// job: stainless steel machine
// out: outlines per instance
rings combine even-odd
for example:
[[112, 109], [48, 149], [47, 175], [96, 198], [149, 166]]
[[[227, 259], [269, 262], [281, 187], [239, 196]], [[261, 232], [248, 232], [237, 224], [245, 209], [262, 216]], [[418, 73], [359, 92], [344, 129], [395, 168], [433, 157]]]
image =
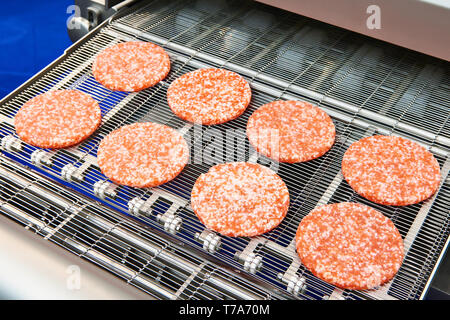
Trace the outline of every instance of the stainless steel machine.
[[[252, 1], [156, 0], [152, 1], [126, 1], [115, 6], [107, 17], [72, 46], [60, 57], [0, 102], [0, 213], [24, 227], [24, 233], [36, 233], [37, 237], [27, 237], [28, 252], [44, 250], [42, 244], [70, 253], [67, 264], [80, 266], [86, 270], [82, 280], [101, 288], [103, 279], [109, 293], [119, 290], [124, 294], [118, 298], [196, 299], [423, 299], [444, 256], [450, 233], [450, 65], [447, 61], [262, 3]], [[301, 264], [295, 251], [294, 238], [297, 227], [302, 218], [318, 205], [344, 201], [355, 201], [370, 205], [383, 213], [393, 221], [404, 239], [406, 260], [393, 280], [377, 289], [362, 291], [341, 290], [315, 277]], [[193, 213], [189, 202], [191, 189], [197, 177], [217, 162], [217, 152], [222, 152], [224, 161], [234, 161], [243, 154], [246, 160], [276, 167], [290, 191], [291, 203], [287, 216], [280, 226], [265, 235], [251, 238], [226, 238], [205, 228]], [[357, 195], [343, 179], [340, 166], [343, 154], [351, 143], [376, 133], [402, 136], [420, 143], [433, 153], [441, 166], [442, 178], [438, 192], [426, 202], [404, 207], [391, 207], [374, 204]], [[97, 146], [104, 136], [123, 125], [140, 121], [151, 121], [168, 125], [180, 131], [190, 144], [191, 152], [202, 151], [204, 162], [189, 164], [175, 180], [158, 188], [136, 189], [114, 184], [101, 173], [96, 161]], [[278, 164], [254, 152], [244, 135], [247, 118], [258, 106], [278, 98], [306, 100], [318, 105], [332, 117], [337, 129], [336, 143], [328, 153], [316, 160], [295, 164]], [[36, 95], [57, 88], [81, 90], [93, 96], [101, 104], [103, 123], [92, 137], [77, 146], [60, 150], [39, 149], [23, 142], [15, 135], [13, 116], [25, 102]], [[182, 74], [203, 67], [222, 67], [239, 73], [250, 83], [253, 95], [249, 108], [241, 117], [223, 125], [197, 128], [174, 115], [166, 103], [166, 91], [170, 83]], [[136, 93], [112, 92], [96, 82], [91, 73], [92, 60], [102, 49], [117, 43], [131, 40], [151, 41], [161, 46], [171, 55], [172, 68], [169, 77], [154, 87]], [[40, 258], [29, 255], [29, 263], [37, 263], [41, 268], [31, 268], [38, 278], [43, 266], [58, 261], [58, 257], [49, 253]], [[48, 268], [45, 283], [59, 283], [68, 277], [57, 276]], [[223, 145], [216, 133], [234, 133], [232, 144]], [[3, 231], [4, 246], [22, 250], [11, 235], [7, 239]], [[93, 276], [89, 266], [96, 265], [105, 271], [101, 276]], [[52, 293], [79, 292], [56, 286]], [[90, 298], [89, 289], [85, 295], [67, 295], [74, 298]], [[123, 283], [129, 284], [130, 292], [120, 289]], [[100, 298], [112, 298], [103, 291]]]

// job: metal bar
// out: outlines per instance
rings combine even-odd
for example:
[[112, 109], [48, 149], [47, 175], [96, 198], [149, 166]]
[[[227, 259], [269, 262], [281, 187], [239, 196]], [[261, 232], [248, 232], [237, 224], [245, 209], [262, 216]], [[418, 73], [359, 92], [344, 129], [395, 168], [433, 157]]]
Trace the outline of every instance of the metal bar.
[[[68, 216], [56, 229], [51, 228], [34, 218], [7, 203], [3, 203], [1, 207], [15, 217], [26, 222], [39, 227], [39, 231], [45, 232], [45, 238], [50, 239], [61, 228], [66, 224], [68, 218], [72, 219], [75, 214], [84, 216], [87, 220], [103, 229], [108, 231], [103, 237], [109, 234], [124, 240], [128, 243], [132, 244], [135, 248], [139, 248], [162, 260], [168, 265], [174, 266], [192, 275], [199, 267], [187, 260], [173, 254], [168, 251], [162, 251], [161, 248], [153, 246], [151, 244], [140, 237], [132, 234], [117, 224], [113, 224], [105, 219], [83, 210], [86, 206], [80, 207], [70, 204], [64, 199], [48, 190], [44, 190], [12, 172], [7, 170], [0, 166], [0, 175], [9, 178], [17, 184], [23, 186], [27, 186], [27, 190], [35, 194], [45, 198], [68, 211], [72, 212], [72, 216]], [[212, 275], [205, 281], [220, 287], [225, 290], [242, 299], [258, 299], [259, 297], [229, 282], [225, 282], [221, 285], [222, 280]], [[80, 251], [83, 256], [97, 260], [102, 263], [110, 263], [110, 259], [98, 254], [93, 248], [95, 243], [88, 247], [82, 245], [70, 239], [65, 239], [70, 245]], [[123, 268], [115, 263], [112, 263], [112, 269], [119, 269], [119, 273], [130, 274], [129, 270]], [[130, 279], [142, 283], [148, 283], [134, 274]], [[175, 295], [167, 296], [165, 297], [175, 298]]]
[[[419, 70], [422, 64], [418, 57], [403, 50], [388, 50], [382, 60], [366, 59], [365, 53], [371, 54], [373, 45], [349, 33], [322, 26], [328, 38], [316, 47], [300, 46], [302, 37], [280, 32], [281, 23], [290, 31], [298, 29], [298, 20], [288, 14], [281, 15], [274, 9], [263, 8], [274, 15], [288, 18], [257, 29], [247, 25], [240, 32], [248, 37], [241, 40], [232, 32], [247, 10], [260, 9], [257, 4], [236, 5], [239, 10], [220, 12], [218, 21], [210, 21], [216, 12], [182, 11], [188, 6], [180, 1], [152, 10], [158, 1], [151, 4], [138, 5], [119, 18], [113, 19], [70, 50], [53, 64], [3, 103], [0, 108], [0, 137], [7, 136], [17, 142], [20, 148], [8, 150], [4, 156], [11, 155], [60, 179], [66, 165], [76, 170], [67, 183], [124, 213], [136, 213], [139, 223], [111, 215], [100, 203], [70, 198], [42, 187], [43, 180], [29, 180], [0, 164], [0, 175], [11, 182], [1, 185], [0, 203], [17, 217], [27, 213], [15, 210], [26, 200], [43, 209], [32, 214], [36, 224], [29, 223], [30, 227], [51, 241], [65, 244], [68, 237], [77, 242], [67, 248], [100, 264], [110, 259], [126, 270], [111, 264], [111, 270], [145, 291], [144, 281], [159, 276], [168, 293], [159, 295], [166, 298], [181, 296], [196, 287], [190, 297], [230, 297], [252, 299], [272, 294], [272, 285], [283, 290], [298, 276], [305, 277], [309, 287], [297, 298], [314, 298], [331, 295], [333, 290], [314, 277], [307, 275], [298, 261], [293, 243], [296, 227], [304, 214], [319, 204], [335, 199], [345, 201], [357, 197], [341, 180], [339, 159], [350, 143], [373, 133], [390, 134], [391, 128], [428, 148], [443, 163], [447, 163], [449, 140], [447, 130], [448, 115], [441, 117], [437, 125], [427, 125], [419, 121], [412, 121], [416, 106], [432, 87], [439, 90], [432, 95], [437, 108], [449, 101], [445, 94], [446, 86], [436, 79], [404, 99], [410, 103], [396, 111], [401, 116], [380, 115], [371, 104], [380, 99], [385, 105], [401, 101], [411, 85], [423, 85], [429, 77]], [[199, 236], [206, 230], [189, 207], [189, 189], [197, 177], [216, 161], [211, 153], [205, 152], [208, 147], [219, 148], [226, 154], [238, 151], [234, 145], [223, 146], [216, 140], [209, 144], [209, 136], [215, 132], [224, 133], [222, 126], [200, 129], [177, 118], [167, 106], [165, 91], [172, 80], [181, 74], [199, 68], [212, 66], [231, 69], [248, 78], [254, 95], [248, 112], [274, 99], [304, 99], [317, 104], [334, 119], [337, 130], [337, 144], [323, 157], [298, 167], [271, 162], [246, 145], [246, 114], [225, 126], [236, 131], [234, 138], [238, 146], [243, 146], [245, 160], [272, 165], [287, 179], [293, 198], [288, 216], [279, 228], [257, 239], [219, 237], [220, 250], [213, 250], [206, 245], [206, 251], [229, 267], [245, 270], [254, 254], [261, 260], [261, 270], [250, 268], [255, 273], [250, 279], [272, 284], [246, 287], [226, 280], [216, 268], [206, 278], [193, 276], [203, 259], [180, 257], [168, 242], [160, 243], [151, 234], [137, 226], [143, 223], [162, 230], [157, 218], [170, 214], [182, 218], [183, 228], [172, 238], [203, 249], [205, 239]], [[143, 190], [114, 185], [105, 179], [97, 165], [94, 152], [103, 136], [118, 127], [133, 121], [154, 121], [173, 126], [191, 141], [191, 148], [202, 152], [202, 164], [191, 166], [174, 181], [158, 188]], [[30, 157], [35, 148], [17, 140], [13, 127], [13, 115], [22, 104], [33, 96], [51, 88], [77, 88], [94, 96], [106, 112], [101, 128], [89, 139], [76, 147], [56, 152], [44, 151], [47, 162], [34, 163]], [[155, 88], [132, 94], [120, 94], [104, 89], [95, 82], [85, 62], [111, 43], [138, 39], [156, 42], [168, 51], [174, 66], [170, 76]], [[395, 280], [399, 292], [394, 296], [408, 298], [420, 291], [438, 256], [437, 248], [443, 241], [440, 226], [449, 218], [444, 215], [429, 215], [429, 209], [439, 206], [445, 211], [450, 205], [442, 196], [436, 196], [435, 202], [426, 209], [419, 206], [391, 209], [373, 206], [391, 216], [403, 235], [410, 233], [408, 245], [433, 251], [425, 256], [413, 250]], [[287, 70], [279, 62], [290, 49], [302, 59], [302, 64]], [[186, 29], [171, 31], [180, 11], [191, 22]], [[303, 27], [298, 31], [305, 33], [318, 27], [306, 18], [302, 18]], [[146, 211], [131, 212], [131, 200], [140, 201]], [[420, 223], [413, 220], [419, 214], [422, 223], [432, 224], [427, 230], [411, 229]], [[364, 298], [380, 298], [382, 293], [357, 293]], [[347, 87], [355, 79], [364, 81], [364, 87]], [[111, 193], [97, 194], [99, 184]], [[224, 49], [235, 44], [237, 49], [231, 53]], [[173, 271], [171, 275], [165, 275], [165, 267]], [[358, 296], [345, 292], [347, 299]], [[437, 118], [438, 112], [433, 109], [432, 114]], [[64, 190], [57, 186], [52, 190]]]

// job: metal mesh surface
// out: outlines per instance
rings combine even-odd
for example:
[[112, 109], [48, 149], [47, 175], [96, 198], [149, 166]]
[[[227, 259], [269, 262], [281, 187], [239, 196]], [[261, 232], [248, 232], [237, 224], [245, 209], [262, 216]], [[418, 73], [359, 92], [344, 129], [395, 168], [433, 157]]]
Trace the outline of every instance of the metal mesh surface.
[[[29, 196], [38, 209], [26, 211], [41, 223], [37, 231], [55, 227], [59, 232], [42, 236], [55, 237], [77, 253], [100, 264], [104, 263], [95, 254], [104, 255], [119, 266], [131, 269], [130, 277], [123, 270], [117, 272], [131, 283], [150, 281], [171, 293], [155, 294], [162, 298], [226, 299], [240, 297], [220, 290], [228, 281], [253, 292], [248, 298], [275, 298], [267, 292], [279, 292], [291, 298], [318, 299], [417, 299], [422, 297], [430, 276], [449, 235], [450, 184], [448, 180], [450, 141], [449, 105], [450, 99], [448, 63], [287, 12], [251, 2], [191, 1], [155, 1], [142, 3], [83, 40], [30, 83], [2, 101], [0, 108], [0, 130], [5, 156], [35, 169], [96, 201], [92, 203], [65, 192], [62, 196], [102, 217], [107, 206], [171, 236], [176, 241], [201, 250], [258, 283], [267, 284], [267, 290], [253, 288], [246, 280], [209, 265], [174, 272], [158, 259], [158, 253], [172, 250], [169, 242], [156, 244], [160, 251], [143, 252], [128, 240], [114, 238], [117, 228], [126, 227], [132, 235], [142, 231], [129, 220], [119, 218], [89, 221], [89, 216], [63, 211], [32, 197], [27, 186], [18, 188], [2, 184], [1, 203], [24, 209]], [[394, 222], [405, 242], [406, 258], [396, 278], [378, 289], [359, 292], [338, 289], [318, 279], [301, 265], [295, 251], [294, 236], [301, 219], [319, 204], [354, 201], [369, 205], [382, 212]], [[215, 164], [228, 161], [254, 161], [275, 169], [288, 186], [291, 199], [289, 212], [280, 226], [265, 235], [253, 238], [235, 238], [223, 237], [206, 230], [189, 206], [190, 192], [197, 177]], [[357, 195], [343, 179], [340, 169], [343, 154], [350, 144], [373, 133], [401, 135], [424, 145], [433, 153], [441, 166], [442, 184], [435, 196], [426, 202], [404, 207], [391, 207], [374, 204]], [[158, 188], [136, 189], [112, 184], [100, 171], [96, 162], [97, 148], [103, 136], [124, 125], [145, 120], [168, 125], [182, 132], [189, 143], [193, 160], [176, 179]], [[336, 127], [336, 142], [330, 151], [320, 158], [306, 163], [288, 164], [277, 163], [256, 153], [246, 140], [245, 129], [248, 118], [257, 107], [276, 99], [302, 99], [320, 106], [332, 117]], [[100, 104], [103, 118], [102, 125], [94, 135], [78, 146], [59, 151], [43, 150], [20, 142], [14, 132], [13, 117], [22, 104], [36, 95], [55, 88], [80, 90], [93, 96]], [[199, 67], [225, 67], [244, 76], [252, 88], [252, 100], [246, 112], [237, 119], [222, 125], [197, 127], [180, 119], [167, 106], [166, 91], [170, 83], [181, 75]], [[116, 43], [131, 40], [152, 41], [164, 47], [170, 55], [172, 66], [169, 76], [155, 87], [136, 93], [114, 92], [102, 87], [92, 76], [91, 67], [94, 57], [103, 49]], [[202, 260], [193, 254], [188, 260], [199, 266]], [[211, 274], [217, 281], [208, 280]]]

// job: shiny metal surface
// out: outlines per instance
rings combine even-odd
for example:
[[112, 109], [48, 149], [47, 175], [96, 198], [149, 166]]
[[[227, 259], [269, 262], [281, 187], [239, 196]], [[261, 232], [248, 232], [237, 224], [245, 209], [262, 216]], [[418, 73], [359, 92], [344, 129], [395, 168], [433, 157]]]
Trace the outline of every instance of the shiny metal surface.
[[[437, 39], [450, 39], [450, 3], [445, 0], [398, 0], [394, 1], [386, 0], [360, 0], [356, 1], [350, 0], [333, 1], [323, 0], [309, 0], [305, 1], [289, 0], [258, 0], [261, 2], [306, 16], [350, 30], [430, 55], [450, 61], [450, 53], [447, 41], [437, 41]], [[370, 26], [374, 23], [372, 18], [376, 12], [379, 17], [379, 28]]]
[[90, 299], [105, 300], [152, 299], [152, 297], [120, 280], [109, 273], [86, 261], [80, 259], [74, 255], [30, 232], [4, 216], [0, 214], [0, 299], [27, 299], [86, 300]]
[[[0, 137], [4, 156], [0, 171], [0, 202], [2, 211], [45, 238], [105, 268], [127, 282], [160, 299], [419, 299], [428, 285], [435, 266], [448, 243], [449, 232], [450, 182], [447, 178], [450, 165], [449, 79], [450, 67], [442, 61], [385, 43], [375, 42], [357, 34], [254, 2], [199, 1], [143, 1], [115, 16], [66, 51], [64, 55], [23, 86], [0, 102]], [[358, 292], [338, 289], [313, 276], [299, 261], [294, 245], [295, 232], [301, 219], [317, 205], [343, 201], [358, 201], [372, 206], [394, 221], [404, 240], [407, 255], [400, 271], [392, 281], [378, 289]], [[218, 161], [211, 150], [223, 150], [223, 161], [252, 161], [275, 168], [288, 186], [292, 201], [287, 217], [278, 228], [262, 236], [251, 238], [226, 238], [204, 228], [190, 208], [190, 190], [197, 177]], [[416, 205], [396, 208], [373, 204], [357, 195], [345, 182], [340, 171], [340, 162], [347, 147], [356, 140], [375, 133], [400, 135], [418, 142], [433, 152], [441, 167], [442, 183], [434, 198]], [[142, 121], [151, 121], [168, 125], [178, 130], [190, 142], [192, 155], [203, 155], [201, 163], [192, 163], [174, 180], [158, 188], [138, 189], [115, 185], [102, 174], [97, 165], [96, 152], [99, 143], [106, 134], [123, 125]], [[297, 99], [310, 101], [322, 108], [333, 118], [337, 132], [336, 143], [327, 154], [317, 160], [298, 164], [280, 164], [260, 156], [249, 146], [245, 136], [246, 119], [257, 107], [275, 99]], [[23, 103], [41, 92], [59, 88], [78, 89], [91, 95], [101, 104], [103, 124], [94, 135], [80, 145], [63, 150], [40, 150], [16, 139], [12, 118]], [[169, 84], [180, 75], [199, 67], [224, 67], [242, 74], [251, 85], [253, 97], [248, 110], [239, 118], [223, 125], [199, 128], [176, 117], [167, 105], [165, 93]], [[136, 93], [112, 92], [96, 82], [91, 73], [91, 64], [97, 53], [112, 44], [131, 40], [152, 41], [164, 47], [171, 57], [172, 69], [167, 79], [152, 88]], [[233, 143], [223, 145], [223, 140], [214, 138], [232, 133]]]
[[[53, 242], [77, 255], [93, 262], [155, 297], [165, 299], [178, 299], [190, 296], [199, 298], [206, 297], [248, 299], [260, 299], [271, 295], [248, 283], [240, 283], [229, 273], [186, 252], [181, 254], [172, 243], [154, 233], [142, 229], [134, 222], [123, 218], [111, 211], [95, 207], [88, 199], [78, 197], [74, 194], [67, 198], [61, 194], [61, 186], [55, 185], [44, 177], [24, 170], [5, 158], [0, 158], [0, 210], [5, 214], [41, 236], [46, 240]], [[10, 281], [14, 282], [20, 275], [14, 272]], [[48, 213], [55, 214], [52, 221], [48, 220]], [[40, 261], [32, 261], [31, 267]], [[60, 282], [58, 277], [50, 279]], [[48, 208], [42, 212], [38, 212], [44, 207]], [[116, 250], [122, 248], [122, 253]], [[83, 229], [77, 229], [80, 225]]]

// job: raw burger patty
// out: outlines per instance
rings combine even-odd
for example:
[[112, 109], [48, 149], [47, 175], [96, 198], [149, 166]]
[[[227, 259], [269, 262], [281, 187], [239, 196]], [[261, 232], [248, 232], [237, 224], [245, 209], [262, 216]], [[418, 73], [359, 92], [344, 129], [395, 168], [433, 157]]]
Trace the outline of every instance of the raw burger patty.
[[167, 94], [168, 105], [176, 115], [185, 120], [206, 125], [220, 124], [235, 119], [244, 112], [251, 100], [251, 90], [247, 81], [237, 74], [228, 70], [211, 68], [212, 69], [201, 69], [185, 74], [173, 81], [168, 89]]
[[98, 127], [101, 123], [101, 111], [97, 102], [89, 95], [77, 90], [54, 90], [36, 96], [24, 104], [17, 113], [14, 120], [16, 133], [22, 140], [34, 146], [45, 148], [62, 148], [74, 145], [84, 140], [92, 134]]
[[330, 117], [321, 109], [309, 103], [301, 101], [274, 101], [258, 108], [250, 117], [247, 124], [247, 135], [250, 142], [257, 151], [273, 159], [283, 162], [294, 163], [308, 161], [320, 157], [332, 147], [335, 139], [335, 127]]
[[379, 135], [361, 139], [351, 145], [344, 155], [342, 163], [342, 172], [349, 185], [360, 195], [376, 203], [387, 205], [400, 206], [414, 204], [431, 197], [437, 190], [440, 180], [440, 170], [438, 162], [431, 153], [418, 144], [404, 138], [392, 136], [383, 136]]
[[289, 205], [289, 193], [285, 184], [279, 176], [270, 169], [261, 165], [243, 162], [230, 163], [215, 165], [205, 174], [200, 175], [194, 185], [191, 196], [191, 206], [201, 222], [211, 229], [223, 235], [235, 237], [242, 236], [252, 237], [270, 231], [281, 223], [287, 213]]
[[175, 178], [183, 169], [188, 162], [189, 154], [188, 146], [182, 135], [168, 126], [148, 122], [146, 123], [136, 123], [122, 127], [108, 134], [100, 143], [97, 154], [97, 162], [102, 172], [111, 180], [119, 184], [140, 188], [157, 186], [167, 182]]
[[321, 206], [313, 210], [301, 221], [296, 234], [296, 246], [301, 262], [316, 276], [334, 285], [344, 289], [350, 289], [361, 290], [373, 288], [383, 284], [392, 279], [401, 266], [404, 255], [403, 242], [401, 236], [391, 220], [372, 208], [361, 204], [345, 202]]
[[102, 51], [96, 58], [92, 66], [93, 74], [96, 80], [109, 89], [119, 91], [139, 91], [151, 87], [155, 85], [166, 77], [170, 70], [170, 60], [168, 55], [163, 48], [152, 43], [136, 41], [132, 41], [117, 44]]

